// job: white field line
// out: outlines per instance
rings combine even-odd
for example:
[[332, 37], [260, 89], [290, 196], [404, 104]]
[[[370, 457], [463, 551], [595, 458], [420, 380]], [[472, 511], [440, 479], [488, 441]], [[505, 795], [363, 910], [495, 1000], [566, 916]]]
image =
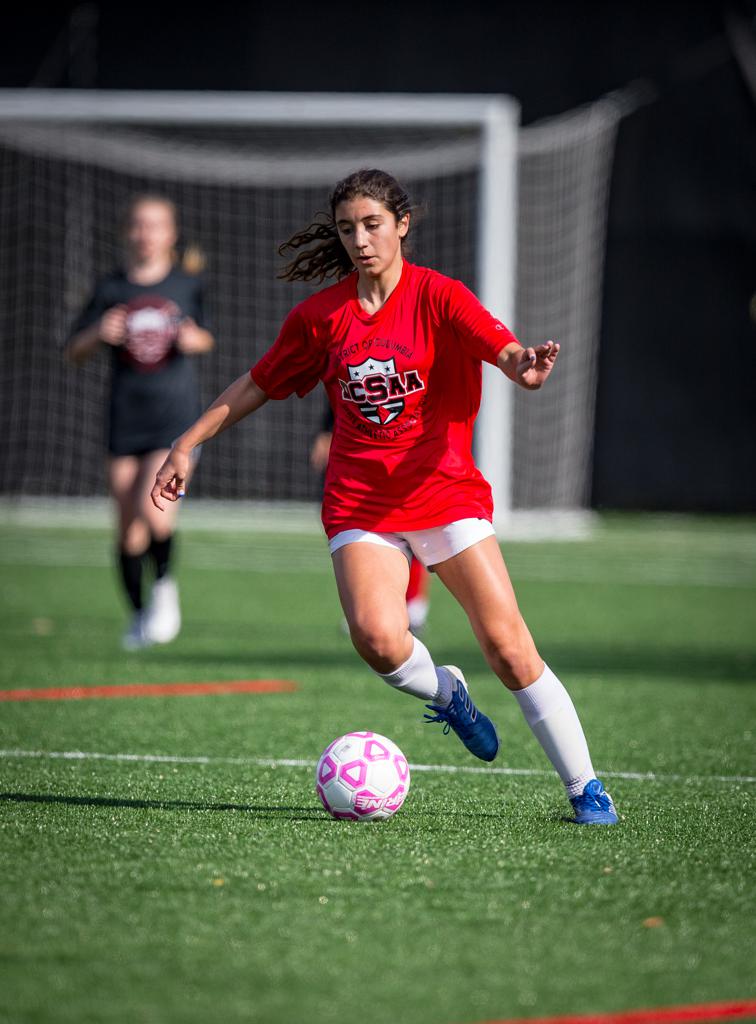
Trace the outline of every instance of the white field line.
[[[7, 749], [0, 749], [0, 759], [25, 759], [96, 760], [120, 762], [155, 763], [198, 765], [232, 765], [268, 768], [286, 767], [299, 768], [314, 768], [318, 762], [309, 759], [195, 756], [125, 753], [110, 753], [79, 751], [54, 751]], [[739, 784], [756, 783], [756, 776], [740, 775], [692, 775], [646, 772], [607, 771], [597, 771], [601, 777], [654, 782], [710, 783]], [[502, 767], [486, 767], [428, 764], [410, 764], [411, 770], [417, 772], [452, 773], [536, 777], [553, 775], [552, 770]]]

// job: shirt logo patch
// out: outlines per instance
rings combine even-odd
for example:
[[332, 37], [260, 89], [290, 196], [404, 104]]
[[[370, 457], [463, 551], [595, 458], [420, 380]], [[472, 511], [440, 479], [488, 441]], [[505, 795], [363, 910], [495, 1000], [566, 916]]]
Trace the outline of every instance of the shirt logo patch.
[[170, 358], [177, 336], [181, 317], [179, 308], [174, 302], [157, 295], [148, 295], [132, 299], [127, 307], [126, 338], [123, 354], [127, 362], [141, 372], [152, 372], [161, 367]]
[[425, 386], [417, 371], [413, 369], [403, 373], [397, 372], [394, 358], [386, 359], [369, 358], [359, 364], [347, 364], [349, 381], [339, 380], [343, 401], [355, 403], [363, 416], [374, 424], [385, 425], [394, 421], [405, 409], [405, 395], [424, 390]]

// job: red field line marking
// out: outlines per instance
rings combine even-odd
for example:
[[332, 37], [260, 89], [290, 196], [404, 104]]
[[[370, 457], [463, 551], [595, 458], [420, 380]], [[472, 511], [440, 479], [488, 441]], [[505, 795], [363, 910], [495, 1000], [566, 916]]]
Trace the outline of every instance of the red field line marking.
[[480, 1024], [677, 1024], [677, 1022], [714, 1022], [756, 1016], [756, 999], [735, 1002], [715, 1003], [625, 1011], [611, 1013], [490, 1020]]
[[297, 683], [291, 681], [271, 679], [189, 683], [102, 685], [98, 686], [82, 686], [62, 688], [45, 688], [0, 690], [0, 701], [73, 700], [100, 698], [153, 697], [162, 696], [193, 696], [244, 692], [251, 693], [267, 693], [290, 692], [298, 689]]

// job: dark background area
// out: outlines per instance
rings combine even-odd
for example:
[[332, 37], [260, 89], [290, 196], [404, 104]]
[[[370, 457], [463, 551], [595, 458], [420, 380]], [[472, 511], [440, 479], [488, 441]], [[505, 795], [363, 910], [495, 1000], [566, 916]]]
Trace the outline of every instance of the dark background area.
[[[387, 1], [373, 7], [291, 1], [277, 5], [80, 4], [28, 5], [7, 17], [0, 40], [0, 87], [38, 86], [113, 89], [202, 89], [509, 93], [521, 102], [523, 124], [562, 112], [640, 79], [647, 84], [647, 101], [624, 120], [619, 135], [611, 197], [600, 365], [593, 498], [596, 507], [737, 512], [756, 511], [756, 386], [756, 100], [748, 84], [749, 73], [756, 79], [755, 3], [571, 3], [537, 0], [525, 4], [466, 2], [463, 6]], [[748, 55], [733, 55], [733, 30], [754, 47]]]

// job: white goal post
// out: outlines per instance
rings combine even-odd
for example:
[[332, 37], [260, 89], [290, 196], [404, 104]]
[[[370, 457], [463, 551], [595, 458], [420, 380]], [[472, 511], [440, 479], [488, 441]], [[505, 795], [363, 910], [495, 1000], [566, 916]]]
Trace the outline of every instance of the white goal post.
[[[213, 221], [206, 247], [217, 246], [216, 263], [222, 262], [225, 229], [250, 235], [272, 232], [270, 240], [287, 238], [292, 225], [302, 227], [326, 197], [330, 185], [357, 166], [381, 166], [433, 196], [419, 222], [422, 255], [441, 271], [464, 277], [488, 309], [517, 332], [525, 345], [568, 334], [565, 381], [555, 386], [549, 404], [531, 408], [494, 367], [485, 366], [481, 410], [476, 429], [476, 460], [493, 487], [498, 533], [509, 532], [515, 509], [571, 515], [587, 507], [606, 197], [617, 113], [606, 100], [533, 128], [520, 129], [518, 102], [498, 95], [131, 92], [0, 90], [0, 279], [12, 308], [3, 322], [0, 389], [7, 396], [28, 368], [38, 364], [51, 396], [46, 417], [1, 424], [21, 455], [0, 457], [0, 494], [78, 497], [100, 493], [100, 481], [78, 477], [72, 455], [63, 453], [64, 471], [44, 445], [66, 415], [55, 403], [83, 406], [88, 400], [80, 383], [65, 382], [63, 397], [55, 392], [63, 368], [37, 351], [46, 334], [60, 341], [66, 320], [96, 274], [103, 273], [114, 246], [99, 239], [88, 253], [88, 235], [115, 230], [115, 213], [130, 192], [158, 189], [177, 198], [182, 215], [189, 213], [195, 234], [202, 234], [203, 219]], [[267, 500], [316, 497], [304, 484], [307, 440], [316, 421], [316, 411], [286, 415], [284, 450], [276, 452], [265, 409], [260, 414], [257, 441], [240, 432], [231, 449], [224, 434], [213, 457], [225, 475], [216, 480], [210, 458], [201, 466], [195, 493]], [[217, 269], [226, 304], [246, 307], [225, 334], [258, 333], [263, 349], [273, 341], [281, 300], [276, 292], [257, 324], [253, 300], [268, 301], [275, 271], [268, 234], [246, 280], [231, 281], [242, 260]], [[35, 288], [29, 281], [58, 239], [63, 269]], [[239, 468], [253, 449], [257, 471], [268, 481], [264, 493], [252, 494]], [[95, 452], [96, 410], [87, 409], [85, 436], [76, 439], [88, 452]], [[549, 463], [528, 458], [514, 463], [514, 447], [537, 448], [541, 455], [549, 444]], [[52, 287], [68, 291], [67, 303], [42, 313]], [[226, 363], [212, 364], [207, 387], [225, 383]], [[5, 403], [7, 416], [28, 412], [17, 393], [15, 402]], [[24, 215], [35, 218], [41, 225], [24, 238]], [[570, 424], [573, 452], [559, 442]], [[544, 438], [539, 437], [538, 415], [545, 410]], [[104, 389], [104, 372], [88, 380]], [[271, 227], [279, 209], [288, 221]], [[297, 197], [281, 199], [281, 188]]]

